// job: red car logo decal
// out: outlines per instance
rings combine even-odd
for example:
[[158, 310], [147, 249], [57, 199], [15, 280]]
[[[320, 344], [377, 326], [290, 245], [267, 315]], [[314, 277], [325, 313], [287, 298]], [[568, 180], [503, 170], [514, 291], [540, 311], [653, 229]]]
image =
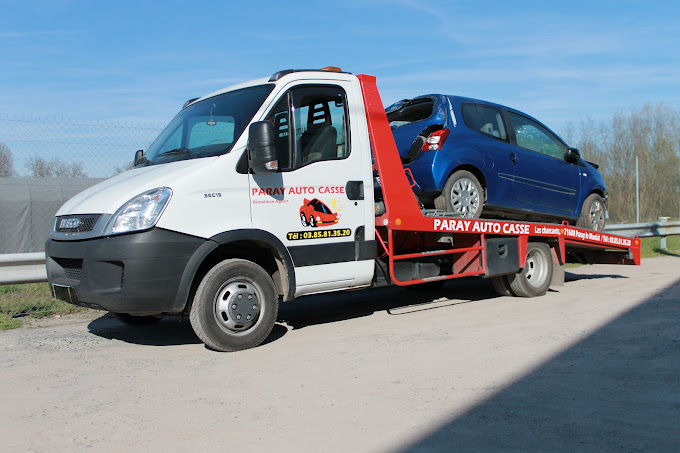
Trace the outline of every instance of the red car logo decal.
[[301, 223], [305, 227], [320, 227], [333, 225], [339, 222], [340, 214], [331, 211], [329, 207], [317, 198], [311, 199], [313, 200], [304, 199], [304, 202], [299, 211]]

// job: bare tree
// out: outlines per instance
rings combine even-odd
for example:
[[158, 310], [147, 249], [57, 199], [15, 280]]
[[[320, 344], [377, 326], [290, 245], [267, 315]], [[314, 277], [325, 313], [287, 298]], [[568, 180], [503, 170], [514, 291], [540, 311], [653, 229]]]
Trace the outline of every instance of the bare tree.
[[32, 156], [29, 160], [28, 166], [32, 177], [49, 177], [53, 176], [52, 169], [48, 161], [40, 157]]
[[29, 159], [29, 167], [32, 177], [69, 177], [73, 178], [78, 177], [87, 177], [87, 176], [81, 163], [72, 163], [68, 164], [64, 162], [59, 158], [55, 158], [49, 161], [40, 157], [34, 156]]
[[130, 162], [130, 163], [117, 166], [114, 167], [112, 176], [114, 176], [120, 173], [130, 170], [134, 168], [134, 164]]
[[67, 164], [62, 162], [58, 160], [53, 160], [52, 163], [54, 170], [54, 176], [59, 177], [69, 177], [73, 178], [80, 177], [87, 177], [84, 170], [83, 166], [79, 163], [75, 163]]
[[641, 108], [615, 114], [609, 122], [596, 123], [590, 120], [581, 121], [575, 145], [581, 149], [584, 158], [598, 163], [607, 183], [609, 195], [609, 212], [612, 223], [635, 221], [636, 215], [635, 160], [637, 156], [639, 163], [640, 210], [641, 221], [654, 221], [660, 216], [677, 216], [680, 212], [680, 122], [680, 116], [676, 110], [664, 104], [646, 105]]
[[0, 142], [0, 177], [9, 177], [14, 176], [15, 172], [14, 173], [13, 155], [9, 147], [2, 142]]

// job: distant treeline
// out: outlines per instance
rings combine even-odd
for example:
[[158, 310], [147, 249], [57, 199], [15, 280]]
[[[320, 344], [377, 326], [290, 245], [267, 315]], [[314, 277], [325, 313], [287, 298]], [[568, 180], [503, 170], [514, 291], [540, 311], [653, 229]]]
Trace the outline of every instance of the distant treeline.
[[656, 221], [659, 216], [680, 217], [680, 116], [677, 110], [665, 104], [649, 105], [614, 114], [610, 120], [598, 122], [588, 119], [581, 120], [578, 124], [569, 124], [564, 137], [573, 146], [580, 149], [583, 157], [587, 160], [597, 163], [606, 181], [609, 194], [609, 223], [635, 222], [636, 218], [636, 156], [638, 161], [640, 222]]

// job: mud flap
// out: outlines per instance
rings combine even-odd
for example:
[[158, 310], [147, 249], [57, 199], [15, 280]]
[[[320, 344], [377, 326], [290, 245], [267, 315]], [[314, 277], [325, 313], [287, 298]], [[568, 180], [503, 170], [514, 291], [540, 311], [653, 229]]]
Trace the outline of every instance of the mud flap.
[[486, 272], [484, 276], [489, 277], [500, 275], [517, 273], [520, 269], [519, 262], [519, 250], [517, 238], [512, 237], [494, 238], [485, 239]]

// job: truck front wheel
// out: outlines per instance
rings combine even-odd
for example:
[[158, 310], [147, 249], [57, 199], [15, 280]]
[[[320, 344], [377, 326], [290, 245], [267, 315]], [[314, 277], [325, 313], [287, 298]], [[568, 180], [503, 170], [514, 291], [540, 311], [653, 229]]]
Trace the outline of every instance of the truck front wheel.
[[228, 259], [219, 263], [208, 272], [199, 285], [190, 312], [190, 322], [195, 333], [208, 347], [220, 351], [233, 351], [255, 347], [268, 337], [276, 321], [278, 310], [278, 297], [271, 277], [265, 270], [251, 261], [240, 259]]

